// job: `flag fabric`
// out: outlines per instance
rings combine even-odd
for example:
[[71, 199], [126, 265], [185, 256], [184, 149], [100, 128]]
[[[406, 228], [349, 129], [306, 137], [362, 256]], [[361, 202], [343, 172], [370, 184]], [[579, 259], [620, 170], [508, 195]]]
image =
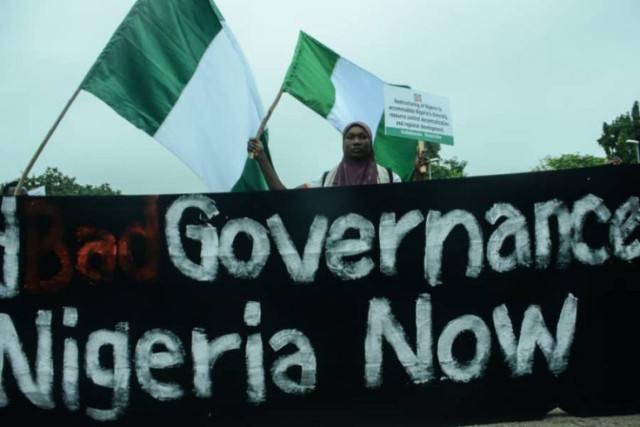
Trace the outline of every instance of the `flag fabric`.
[[213, 0], [138, 0], [118, 28], [82, 83], [82, 88], [98, 97], [124, 118], [157, 140], [184, 162], [204, 183], [210, 191], [253, 190], [267, 188], [255, 161], [248, 161], [246, 143], [257, 131], [264, 115], [264, 109], [250, 68], [239, 45]]
[[390, 168], [404, 180], [408, 180], [413, 171], [417, 142], [409, 140], [385, 135], [384, 114], [384, 96], [383, 91], [385, 82], [374, 75], [342, 57], [304, 32], [300, 32], [298, 41], [292, 62], [288, 70], [282, 89], [326, 119], [340, 132], [352, 121], [364, 121], [374, 132], [374, 149], [377, 162], [383, 166]]

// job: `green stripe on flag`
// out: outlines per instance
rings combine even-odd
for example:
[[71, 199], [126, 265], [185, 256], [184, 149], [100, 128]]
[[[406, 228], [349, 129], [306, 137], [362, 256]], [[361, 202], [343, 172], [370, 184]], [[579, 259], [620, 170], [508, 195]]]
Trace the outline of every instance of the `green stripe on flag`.
[[[247, 158], [241, 177], [231, 190], [233, 192], [262, 191], [268, 190], [268, 186], [256, 159]], [[260, 139], [263, 144], [264, 150], [269, 162], [273, 165], [268, 147], [268, 132], [266, 129]]]
[[212, 11], [212, 2], [208, 0], [139, 0], [121, 24], [87, 75], [81, 88], [92, 93], [106, 103], [124, 118], [150, 135], [154, 135], [171, 110], [194, 73], [205, 51], [223, 27]]
[[374, 141], [374, 150], [377, 162], [381, 165], [392, 169], [404, 182], [409, 181], [414, 171], [414, 162], [416, 153], [417, 141], [390, 136], [385, 135], [385, 119], [383, 115], [376, 133]]
[[[380, 165], [390, 168], [401, 177], [404, 182], [410, 181], [414, 173], [414, 164], [418, 141], [385, 134], [385, 118], [383, 113], [383, 115], [376, 133], [374, 143], [374, 149], [376, 160]], [[440, 150], [440, 145], [426, 141], [426, 150], [430, 158], [437, 157]]]
[[209, 0], [209, 2], [215, 13], [220, 21], [222, 22], [226, 21], [224, 17], [219, 9], [213, 0]]
[[305, 33], [301, 31], [292, 62], [283, 83], [282, 90], [290, 94], [326, 119], [333, 107], [335, 102], [335, 89], [331, 81], [331, 76], [339, 58], [337, 54]]

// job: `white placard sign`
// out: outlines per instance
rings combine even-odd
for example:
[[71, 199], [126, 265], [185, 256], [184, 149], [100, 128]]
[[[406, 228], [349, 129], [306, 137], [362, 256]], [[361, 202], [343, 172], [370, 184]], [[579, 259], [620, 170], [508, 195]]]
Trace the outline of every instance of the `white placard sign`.
[[41, 186], [30, 190], [28, 190], [27, 194], [30, 196], [46, 196], [46, 188], [45, 186]]
[[384, 86], [385, 109], [385, 131], [386, 135], [418, 140], [428, 141], [441, 144], [453, 145], [454, 140], [451, 113], [448, 99], [440, 96], [405, 88], [388, 85]]

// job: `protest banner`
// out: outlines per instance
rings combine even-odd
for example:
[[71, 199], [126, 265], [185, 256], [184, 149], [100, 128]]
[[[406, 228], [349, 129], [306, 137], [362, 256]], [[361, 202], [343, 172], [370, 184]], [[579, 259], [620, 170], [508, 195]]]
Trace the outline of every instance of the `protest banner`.
[[638, 166], [610, 166], [577, 170], [384, 185], [252, 193], [123, 197], [4, 197], [0, 205], [0, 419], [4, 424], [127, 425], [160, 421], [190, 425], [290, 425], [357, 422], [378, 425], [441, 421], [453, 424], [539, 418], [556, 405], [576, 415], [638, 413], [640, 371], [633, 336], [640, 299], [640, 267]]

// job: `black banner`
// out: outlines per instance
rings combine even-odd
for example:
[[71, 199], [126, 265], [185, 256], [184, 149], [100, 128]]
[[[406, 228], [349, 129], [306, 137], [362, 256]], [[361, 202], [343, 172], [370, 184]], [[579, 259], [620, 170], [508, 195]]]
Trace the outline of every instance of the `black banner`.
[[637, 166], [609, 167], [404, 184], [243, 194], [81, 198], [3, 198], [0, 219], [0, 420], [7, 425], [27, 422], [74, 425], [168, 421], [190, 425], [225, 424], [257, 425], [346, 424], [397, 425], [416, 422], [468, 423], [540, 418], [555, 406], [580, 416], [638, 413], [640, 369], [635, 352], [636, 309], [639, 305], [640, 213]]

